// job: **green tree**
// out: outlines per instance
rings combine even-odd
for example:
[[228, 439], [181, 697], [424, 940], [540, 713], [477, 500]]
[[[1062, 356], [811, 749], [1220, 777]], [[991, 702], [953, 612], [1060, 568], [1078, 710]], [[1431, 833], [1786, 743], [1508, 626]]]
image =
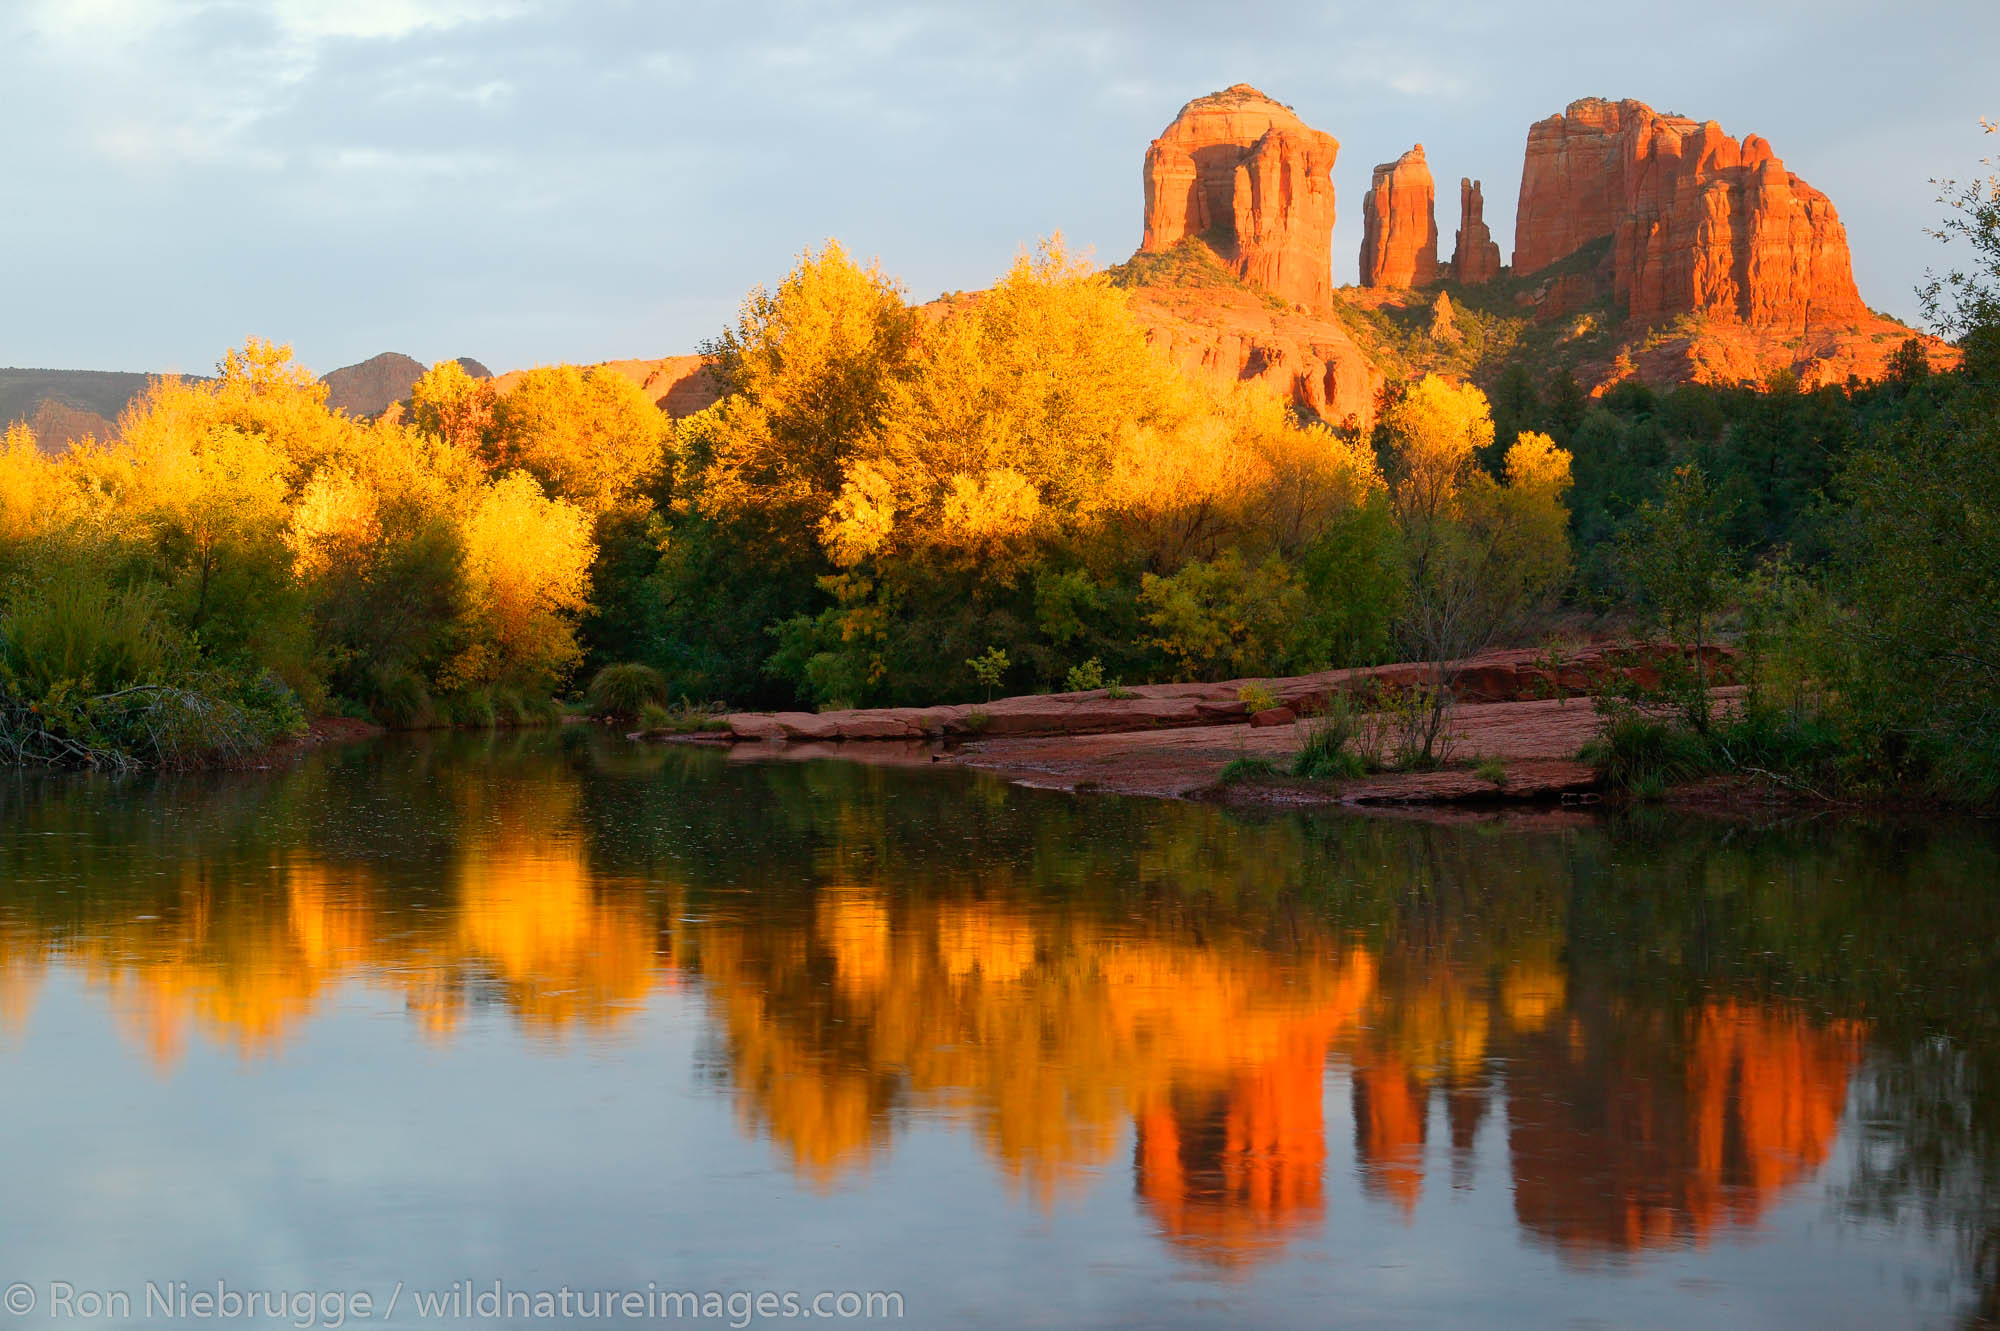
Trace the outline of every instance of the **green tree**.
[[1716, 619], [1729, 602], [1733, 557], [1723, 534], [1725, 514], [1704, 473], [1692, 464], [1676, 468], [1660, 499], [1643, 504], [1620, 540], [1620, 561], [1628, 586], [1685, 658], [1693, 677], [1677, 692], [1684, 721], [1700, 734], [1708, 734], [1713, 721], [1709, 652], [1714, 643]]

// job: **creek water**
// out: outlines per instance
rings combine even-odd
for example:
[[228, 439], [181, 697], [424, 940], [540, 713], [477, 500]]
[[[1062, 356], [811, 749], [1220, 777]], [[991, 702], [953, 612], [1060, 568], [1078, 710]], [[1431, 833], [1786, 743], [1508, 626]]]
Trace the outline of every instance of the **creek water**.
[[2000, 838], [1991, 827], [1562, 814], [1439, 821], [1326, 814], [1247, 817], [1193, 804], [1034, 792], [968, 773], [744, 760], [565, 732], [396, 739], [316, 751], [284, 771], [138, 779], [0, 775], [0, 1274], [7, 1321], [203, 1321], [189, 1298], [312, 1293], [310, 1324], [443, 1321], [782, 1324], [796, 1311], [909, 1326], [1869, 1327], [1978, 1324], [2000, 1305]]

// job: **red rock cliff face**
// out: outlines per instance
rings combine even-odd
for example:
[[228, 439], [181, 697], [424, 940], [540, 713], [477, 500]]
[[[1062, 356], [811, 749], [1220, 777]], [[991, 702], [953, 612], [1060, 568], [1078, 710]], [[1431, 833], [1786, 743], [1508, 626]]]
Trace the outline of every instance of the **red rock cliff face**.
[[1318, 311], [1327, 307], [1331, 293], [1330, 242], [1336, 203], [1330, 175], [1340, 145], [1332, 136], [1309, 128], [1290, 110], [1245, 84], [1189, 102], [1146, 153], [1144, 251], [1165, 251], [1191, 235], [1207, 240], [1241, 277], [1287, 300]]
[[1360, 282], [1363, 287], [1409, 288], [1434, 282], [1438, 275], [1438, 230], [1435, 219], [1434, 183], [1420, 143], [1393, 162], [1375, 166], [1371, 188], [1363, 200], [1364, 230], [1360, 262]]
[[1640, 102], [1585, 99], [1530, 128], [1517, 216], [1514, 269], [1526, 274], [1563, 259], [1595, 239], [1613, 237], [1612, 274], [1617, 298], [1633, 320], [1651, 324], [1694, 311], [1736, 319], [1755, 327], [1794, 331], [1869, 317], [1854, 285], [1844, 228], [1828, 198], [1789, 172], [1761, 137], [1731, 138], [1715, 123], [1659, 114]]
[[1477, 285], [1487, 282], [1498, 276], [1501, 268], [1500, 250], [1483, 218], [1483, 195], [1480, 181], [1461, 178], [1461, 215], [1451, 266], [1453, 278], [1464, 285]]

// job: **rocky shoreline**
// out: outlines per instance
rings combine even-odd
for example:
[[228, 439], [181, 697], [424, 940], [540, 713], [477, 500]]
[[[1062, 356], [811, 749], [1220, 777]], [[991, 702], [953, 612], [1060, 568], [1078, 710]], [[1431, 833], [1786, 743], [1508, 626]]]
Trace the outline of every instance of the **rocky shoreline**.
[[[1428, 772], [1383, 773], [1336, 784], [1273, 776], [1222, 784], [1223, 771], [1238, 759], [1262, 759], [1281, 772], [1304, 742], [1312, 719], [1339, 692], [1362, 698], [1429, 679], [1429, 665], [1408, 663], [1322, 672], [1312, 675], [1013, 697], [977, 704], [822, 712], [737, 713], [718, 718], [707, 732], [644, 737], [725, 747], [734, 760], [761, 761], [834, 757], [886, 765], [951, 765], [983, 770], [1032, 787], [1281, 807], [1589, 803], [1598, 800], [1600, 774], [1575, 756], [1600, 727], [1589, 696], [1616, 675], [1652, 676], [1651, 666], [1633, 663], [1631, 647], [1606, 642], [1557, 659], [1531, 650], [1493, 651], [1470, 660], [1457, 675], [1452, 765]], [[1498, 782], [1473, 768], [1498, 763]]]

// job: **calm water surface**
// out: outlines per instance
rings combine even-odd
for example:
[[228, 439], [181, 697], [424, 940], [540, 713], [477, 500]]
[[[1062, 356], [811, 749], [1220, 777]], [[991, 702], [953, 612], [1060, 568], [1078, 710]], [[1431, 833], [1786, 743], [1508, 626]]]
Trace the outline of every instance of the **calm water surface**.
[[143, 782], [0, 776], [0, 1279], [27, 1285], [38, 1306], [15, 1324], [51, 1324], [55, 1290], [129, 1291], [143, 1319], [146, 1286], [371, 1292], [375, 1319], [400, 1281], [399, 1325], [424, 1321], [410, 1291], [561, 1289], [899, 1293], [904, 1325], [1878, 1327], [1977, 1324], [2000, 1306], [2000, 839], [1989, 829], [1569, 819], [1451, 824], [1319, 816], [1248, 820], [1204, 807], [1031, 792], [956, 773], [742, 762], [565, 734], [384, 743], [318, 753], [290, 772]]

